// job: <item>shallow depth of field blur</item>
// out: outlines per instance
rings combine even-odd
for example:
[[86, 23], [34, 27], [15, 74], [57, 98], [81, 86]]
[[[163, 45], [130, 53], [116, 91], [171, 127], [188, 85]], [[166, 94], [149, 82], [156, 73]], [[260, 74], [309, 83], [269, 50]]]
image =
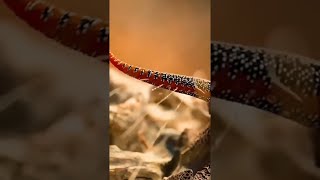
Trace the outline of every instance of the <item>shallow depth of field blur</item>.
[[[106, 179], [107, 165], [107, 127], [106, 96], [108, 77], [107, 67], [100, 64], [94, 59], [62, 46], [33, 30], [18, 18], [1, 2], [0, 7], [0, 82], [1, 86], [0, 95], [0, 179], [7, 180], [29, 179], [40, 180], [54, 180], [58, 179], [65, 180], [75, 179], [79, 180], [98, 179]], [[55, 6], [78, 13], [107, 20], [107, 0], [95, 0], [88, 6], [89, 1], [67, 0], [50, 0]]]
[[209, 78], [210, 66], [210, 1], [185, 1], [155, 0], [151, 1], [147, 0], [138, 0], [134, 1], [128, 0], [110, 0], [110, 41], [111, 51], [119, 58], [124, 61], [138, 66], [142, 66], [151, 69], [167, 72], [189, 75], [193, 75], [198, 71], [202, 72], [204, 78]]
[[[109, 114], [110, 120], [109, 136], [110, 140], [110, 179], [119, 179], [137, 177], [144, 179], [161, 179], [162, 173], [160, 169], [160, 164], [168, 161], [172, 156], [170, 150], [176, 146], [176, 141], [183, 131], [188, 132], [188, 141], [183, 148], [191, 145], [200, 132], [204, 130], [211, 121], [206, 102], [192, 97], [175, 93], [148, 85], [128, 77], [118, 72], [110, 64], [110, 110]], [[110, 51], [121, 60], [130, 64], [154, 70], [199, 77], [209, 79], [210, 71], [210, 1], [181, 1], [139, 0], [135, 1], [125, 0], [110, 0]]]
[[[275, 116], [236, 104], [226, 103], [217, 101], [212, 108], [213, 108], [229, 126], [229, 130], [225, 135], [214, 155], [215, 172], [214, 177], [219, 180], [238, 179], [269, 180], [278, 180], [288, 179], [292, 180], [309, 179], [320, 179], [320, 169], [315, 167], [313, 163], [313, 150], [309, 135], [309, 131], [303, 127], [286, 119]], [[320, 24], [316, 23], [320, 14], [318, 10], [320, 3], [315, 0], [310, 1], [268, 0], [263, 1], [245, 0], [241, 1], [231, 0], [215, 0], [212, 6], [212, 34], [214, 40], [242, 44], [250, 46], [258, 46], [295, 53], [316, 59], [320, 59]], [[213, 122], [215, 117], [213, 114]]]

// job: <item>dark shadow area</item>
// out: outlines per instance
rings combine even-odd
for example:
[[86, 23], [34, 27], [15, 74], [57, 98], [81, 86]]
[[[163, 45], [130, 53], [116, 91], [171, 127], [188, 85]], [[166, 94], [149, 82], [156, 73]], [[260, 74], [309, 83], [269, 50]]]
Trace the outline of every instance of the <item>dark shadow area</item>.
[[[214, 148], [213, 157], [213, 177], [220, 180], [231, 179], [252, 179], [256, 180], [263, 179], [281, 180], [286, 179], [320, 179], [319, 156], [319, 87], [318, 83], [320, 48], [319, 43], [320, 37], [318, 33], [320, 29], [320, 25], [316, 22], [320, 14], [317, 8], [320, 4], [318, 1], [260, 1], [246, 0], [242, 1], [228, 0], [213, 0], [212, 5], [211, 33], [213, 42], [211, 60], [211, 78], [216, 87], [211, 94], [215, 97], [212, 101], [211, 111], [213, 127], [219, 142]], [[216, 126], [215, 123], [224, 125]]]
[[[88, 16], [101, 19], [103, 23], [108, 24], [109, 12], [109, 2], [105, 0], [85, 1], [66, 1], [56, 0], [51, 2], [55, 9], [44, 7], [51, 7], [31, 0], [29, 4], [21, 4], [29, 8], [17, 8], [22, 1], [3, 1], [0, 5], [0, 94], [0, 179], [17, 180], [68, 180], [72, 179], [83, 180], [93, 179], [102, 180], [108, 179], [108, 110], [108, 88], [109, 76], [108, 65], [101, 62], [98, 57], [89, 56], [93, 46], [97, 51], [105, 48], [105, 56], [108, 52], [108, 43], [100, 33], [100, 20], [95, 24], [84, 23], [92, 21], [79, 20], [84, 16]], [[42, 33], [33, 29], [32, 25], [37, 27], [51, 38], [45, 37]], [[24, 22], [22, 18], [27, 16], [31, 26]], [[69, 14], [59, 8], [71, 11], [78, 14]], [[22, 10], [24, 14], [19, 19], [18, 15]], [[72, 47], [63, 46], [62, 42]], [[10, 3], [7, 7], [5, 3]], [[79, 48], [83, 53], [79, 52]]]

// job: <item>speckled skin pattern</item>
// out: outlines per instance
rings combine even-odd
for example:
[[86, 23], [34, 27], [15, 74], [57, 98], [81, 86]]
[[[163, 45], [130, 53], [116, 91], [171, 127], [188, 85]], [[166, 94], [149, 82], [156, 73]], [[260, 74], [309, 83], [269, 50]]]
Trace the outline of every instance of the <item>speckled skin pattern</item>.
[[192, 170], [190, 169], [180, 172], [171, 176], [165, 179], [168, 180], [211, 180], [211, 169], [210, 165], [206, 165], [203, 169], [199, 171], [194, 175]]
[[[211, 42], [211, 64], [212, 68], [211, 81], [198, 78], [155, 71], [137, 67], [127, 64], [118, 59], [111, 53], [109, 55], [110, 62], [123, 72], [133, 77], [154, 85], [181, 93], [187, 94], [205, 100], [209, 103], [211, 96], [252, 106], [294, 120], [303, 125], [310, 127], [319, 127], [318, 100], [320, 76], [320, 66], [304, 61], [310, 61], [308, 58], [281, 53], [274, 52], [267, 50], [217, 42]], [[59, 9], [49, 5], [44, 2], [35, 0], [2, 0], [15, 14], [26, 22], [32, 27], [48, 37], [56, 40], [62, 44], [84, 53], [90, 56], [97, 57], [103, 55], [107, 55], [106, 50], [109, 50], [109, 34], [108, 23], [98, 19], [78, 16], [77, 14]]]
[[256, 107], [295, 121], [305, 126], [315, 128], [319, 128], [319, 121], [318, 98], [320, 91], [319, 85], [320, 79], [320, 66], [315, 64], [315, 61], [305, 57], [258, 48], [252, 48], [244, 46], [217, 42], [212, 42], [211, 47], [211, 65], [212, 67], [211, 78], [213, 86], [212, 96], [214, 97], [237, 102]]
[[319, 128], [319, 115], [318, 104], [320, 73], [320, 66], [316, 65], [314, 61], [305, 57], [258, 48], [252, 48], [239, 45], [234, 45], [218, 42], [212, 42], [211, 47], [211, 82], [203, 79], [154, 71], [130, 65], [123, 62], [110, 53], [110, 62], [121, 71], [135, 78], [156, 86], [196, 97], [209, 102], [211, 97], [214, 97], [247, 105], [285, 117], [305, 126], [315, 128]]
[[[211, 81], [198, 78], [155, 71], [137, 67], [127, 64], [118, 59], [110, 52], [109, 59], [112, 64], [121, 71], [135, 78], [156, 86], [192, 96], [210, 102], [211, 97], [228, 100], [255, 107], [295, 121], [302, 125], [316, 129], [319, 129], [319, 112], [318, 103], [320, 75], [320, 66], [315, 64], [314, 61], [305, 57], [258, 48], [252, 48], [240, 45], [230, 44], [218, 42], [211, 42]], [[65, 11], [38, 0], [2, 0], [17, 16], [25, 21], [32, 27], [48, 37], [57, 41], [66, 46], [81, 52], [89, 56], [97, 57], [106, 55], [109, 50], [109, 34], [108, 23], [97, 18], [83, 17], [71, 12]], [[189, 149], [183, 156], [190, 162], [184, 164], [192, 163], [196, 159], [192, 155], [199, 153], [199, 144], [208, 144], [210, 137], [210, 128], [208, 128]], [[170, 179], [210, 179], [210, 166], [201, 166], [205, 167], [193, 176], [193, 170], [188, 170], [172, 176]], [[106, 58], [102, 60], [109, 62]]]
[[123, 62], [115, 57], [112, 53], [109, 53], [109, 59], [112, 64], [118, 69], [128, 75], [135, 78], [156, 86], [163, 88], [192, 96], [204, 100], [208, 102], [210, 101], [210, 81], [198, 78], [185, 76], [155, 71], [142, 68], [127, 64], [127, 63]]

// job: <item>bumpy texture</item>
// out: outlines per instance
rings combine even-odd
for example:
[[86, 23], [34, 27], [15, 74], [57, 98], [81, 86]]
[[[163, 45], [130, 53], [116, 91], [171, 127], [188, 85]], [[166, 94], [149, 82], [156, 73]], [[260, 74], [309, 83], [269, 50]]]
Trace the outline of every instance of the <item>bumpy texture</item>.
[[[211, 59], [212, 73], [211, 82], [203, 79], [155, 71], [137, 67], [127, 64], [119, 60], [111, 52], [109, 57], [111, 61], [118, 69], [131, 76], [157, 86], [199, 98], [209, 102], [210, 96], [237, 102], [255, 107], [296, 121], [301, 124], [311, 127], [319, 127], [319, 118], [317, 106], [311, 106], [318, 103], [317, 98], [319, 94], [320, 70], [320, 66], [308, 62], [310, 59], [303, 57], [274, 52], [268, 50], [248, 47], [217, 42], [211, 42]], [[59, 9], [37, 0], [4, 0], [7, 6], [19, 17], [28, 23], [28, 24], [48, 37], [57, 40], [62, 44], [94, 57], [106, 55], [109, 48], [109, 36], [108, 23], [95, 18], [81, 17], [73, 13]]]
[[229, 100], [252, 106], [284, 117], [295, 121], [305, 126], [315, 128], [319, 128], [319, 117], [318, 104], [320, 73], [320, 66], [313, 63], [316, 62], [304, 57], [281, 53], [260, 48], [252, 48], [239, 45], [234, 45], [217, 42], [213, 42], [211, 46], [211, 60], [212, 70], [211, 79], [214, 86], [212, 93], [213, 97]]
[[293, 120], [305, 126], [315, 128], [319, 128], [319, 121], [318, 100], [320, 76], [320, 66], [315, 64], [315, 62], [305, 57], [298, 56], [276, 52], [259, 48], [252, 48], [239, 45], [234, 45], [218, 42], [212, 42], [211, 47], [211, 64], [212, 68], [211, 78], [211, 82], [197, 78], [159, 72], [130, 65], [125, 63], [118, 59], [112, 54], [110, 54], [110, 62], [121, 71], [132, 77], [139, 79], [150, 84], [199, 98], [209, 102], [210, 96], [247, 105]]
[[87, 55], [95, 57], [106, 55], [109, 49], [109, 30], [107, 21], [104, 21], [97, 18], [93, 18], [85, 16], [80, 16], [75, 13], [66, 11], [55, 7], [43, 1], [35, 0], [2, 0], [18, 17], [22, 19], [32, 27], [40, 32], [49, 38], [53, 39], [64, 45], [86, 54]]
[[204, 100], [208, 102], [210, 101], [210, 81], [198, 78], [185, 76], [155, 71], [142, 68], [127, 64], [127, 63], [123, 62], [115, 57], [111, 52], [109, 55], [110, 62], [117, 68], [121, 71], [128, 75], [153, 85], [173, 91], [189, 95]]
[[167, 178], [167, 180], [211, 180], [211, 168], [209, 164], [202, 169], [203, 170], [197, 171], [198, 172], [194, 175], [193, 176], [193, 171], [190, 169], [180, 172]]

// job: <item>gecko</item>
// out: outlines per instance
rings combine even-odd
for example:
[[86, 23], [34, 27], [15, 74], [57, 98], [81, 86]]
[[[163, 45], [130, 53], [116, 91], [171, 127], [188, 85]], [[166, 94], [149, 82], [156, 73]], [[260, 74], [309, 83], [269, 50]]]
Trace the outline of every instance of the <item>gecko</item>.
[[[209, 103], [212, 98], [218, 98], [236, 102], [267, 111], [294, 121], [304, 126], [314, 129], [318, 132], [319, 125], [318, 106], [318, 100], [319, 90], [318, 90], [320, 66], [316, 65], [311, 59], [286, 53], [282, 53], [260, 48], [217, 42], [213, 41], [211, 44], [211, 80], [207, 80], [198, 78], [155, 71], [129, 65], [119, 60], [111, 53], [109, 53], [109, 59], [103, 59], [103, 62], [110, 62], [121, 71], [133, 77], [154, 85], [173, 91], [193, 96]], [[52, 6], [44, 2], [37, 0], [3, 0], [4, 3], [20, 18], [49, 38], [53, 39], [68, 47], [72, 48], [89, 56], [96, 57], [106, 55], [109, 50], [109, 36], [108, 23], [105, 21], [85, 16], [81, 16]], [[181, 154], [181, 160], [188, 159], [186, 164], [190, 163], [194, 158], [190, 158], [195, 151], [200, 151], [198, 147], [209, 142], [210, 136], [210, 126], [189, 149], [189, 151]], [[193, 170], [187, 170], [172, 177], [172, 179], [210, 178], [211, 170], [210, 165], [205, 165], [195, 176], [191, 175]]]

